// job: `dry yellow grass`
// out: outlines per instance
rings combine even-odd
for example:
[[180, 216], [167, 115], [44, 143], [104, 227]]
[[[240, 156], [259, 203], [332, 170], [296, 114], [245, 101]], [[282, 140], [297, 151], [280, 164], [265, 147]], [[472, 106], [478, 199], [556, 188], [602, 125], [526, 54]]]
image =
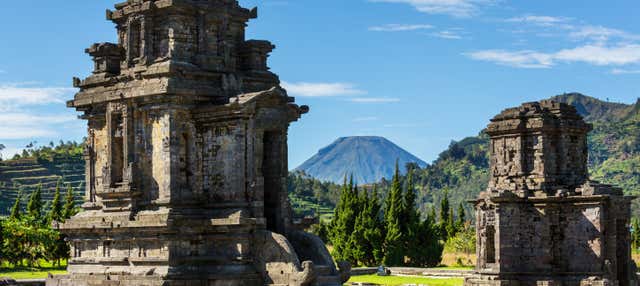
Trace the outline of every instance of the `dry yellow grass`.
[[635, 261], [636, 265], [640, 265], [640, 252], [632, 251], [632, 259]]
[[[463, 253], [455, 253], [445, 252], [444, 251], [443, 256], [441, 263], [442, 265], [451, 266], [475, 266], [476, 260], [476, 256], [477, 255], [473, 254], [468, 255]], [[459, 263], [462, 262], [462, 264]]]

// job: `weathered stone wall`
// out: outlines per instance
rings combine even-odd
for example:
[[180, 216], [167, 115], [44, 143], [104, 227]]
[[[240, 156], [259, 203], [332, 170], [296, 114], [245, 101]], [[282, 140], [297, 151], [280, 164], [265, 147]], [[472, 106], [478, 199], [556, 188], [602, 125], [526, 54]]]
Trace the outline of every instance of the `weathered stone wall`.
[[535, 206], [531, 204], [509, 203], [500, 205], [499, 216], [500, 224], [498, 229], [499, 241], [497, 248], [500, 265], [500, 271], [517, 273], [572, 272], [580, 273], [599, 272], [603, 261], [603, 240], [601, 224], [601, 214], [602, 208], [598, 201], [594, 205], [584, 204], [569, 205], [553, 203]]

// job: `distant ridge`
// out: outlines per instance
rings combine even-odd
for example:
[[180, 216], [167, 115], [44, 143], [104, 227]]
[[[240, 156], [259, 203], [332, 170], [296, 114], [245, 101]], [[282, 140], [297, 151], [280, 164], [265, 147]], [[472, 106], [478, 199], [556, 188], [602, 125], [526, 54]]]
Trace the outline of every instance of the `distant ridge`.
[[637, 109], [638, 105], [632, 105], [620, 103], [616, 103], [605, 101], [578, 93], [568, 93], [552, 97], [551, 100], [566, 103], [574, 106], [587, 122], [610, 121], [615, 121], [629, 118], [633, 113], [637, 113]]
[[355, 137], [343, 137], [338, 139], [327, 147], [321, 149], [318, 153], [298, 167], [295, 171], [302, 171], [311, 176], [322, 181], [329, 181], [338, 183], [342, 182], [345, 174], [353, 174], [355, 181], [361, 184], [374, 183], [379, 181], [383, 178], [389, 178], [393, 176], [396, 160], [398, 160], [400, 168], [404, 173], [406, 163], [415, 163], [422, 168], [428, 166], [424, 161], [411, 154], [385, 138], [373, 136], [357, 136]]

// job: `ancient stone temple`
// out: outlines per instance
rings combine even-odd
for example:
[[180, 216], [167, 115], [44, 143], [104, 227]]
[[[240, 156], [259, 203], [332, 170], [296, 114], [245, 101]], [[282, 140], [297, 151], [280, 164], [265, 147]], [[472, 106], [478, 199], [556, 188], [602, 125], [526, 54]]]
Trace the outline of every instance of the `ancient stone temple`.
[[537, 103], [527, 103], [519, 107], [505, 110], [494, 118], [486, 131], [490, 138], [490, 180], [488, 189], [475, 201], [477, 236], [477, 276], [465, 280], [465, 285], [613, 285], [627, 286], [635, 284], [635, 266], [630, 258], [630, 241], [629, 226], [631, 198], [623, 195], [621, 189], [589, 180], [587, 162], [587, 134], [592, 127], [585, 123], [574, 107], [566, 104], [549, 101], [544, 101]]
[[338, 270], [321, 239], [300, 230], [293, 222], [286, 189], [287, 168], [287, 133], [289, 124], [308, 111], [307, 106], [298, 106], [279, 85], [279, 78], [267, 68], [267, 59], [274, 46], [267, 41], [245, 40], [245, 30], [248, 20], [257, 17], [257, 10], [244, 9], [234, 0], [130, 0], [115, 6], [115, 11], [107, 11], [107, 18], [115, 23], [119, 42], [95, 44], [86, 50], [96, 63], [93, 74], [82, 80], [74, 78], [74, 85], [80, 89], [68, 106], [83, 112], [88, 128], [85, 155], [87, 184], [84, 211], [58, 226], [67, 236], [72, 249], [67, 275], [50, 277], [46, 285], [208, 286], [217, 285], [340, 285], [349, 276], [348, 263]]

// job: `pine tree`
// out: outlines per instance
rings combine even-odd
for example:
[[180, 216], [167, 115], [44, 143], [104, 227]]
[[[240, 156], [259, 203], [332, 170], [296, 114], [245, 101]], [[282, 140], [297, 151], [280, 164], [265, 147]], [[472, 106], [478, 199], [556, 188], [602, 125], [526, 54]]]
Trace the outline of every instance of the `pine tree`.
[[383, 262], [385, 266], [402, 266], [404, 261], [404, 248], [402, 242], [402, 235], [401, 233], [399, 219], [395, 219], [387, 224], [387, 230], [385, 240], [385, 250]]
[[67, 187], [67, 192], [65, 196], [65, 202], [62, 213], [62, 219], [65, 220], [70, 218], [74, 215], [76, 214], [75, 205], [75, 198], [72, 186], [69, 183]]
[[407, 189], [404, 194], [402, 212], [403, 210], [402, 223], [402, 227], [403, 233], [411, 233], [412, 229], [417, 227], [420, 222], [420, 215], [416, 207], [416, 195], [412, 171], [408, 169], [407, 180]]
[[12, 207], [10, 213], [10, 219], [13, 220], [19, 219], [21, 216], [21, 206], [22, 194], [22, 190], [20, 190]]
[[40, 220], [42, 217], [42, 213], [43, 203], [41, 193], [42, 188], [42, 184], [40, 183], [37, 187], [35, 191], [31, 194], [29, 201], [27, 205], [27, 213], [32, 217], [37, 220]]
[[51, 204], [51, 208], [49, 213], [48, 218], [50, 222], [55, 221], [62, 221], [63, 207], [61, 200], [61, 195], [60, 190], [61, 192], [62, 179], [60, 178], [57, 183], [56, 186], [53, 200]]
[[354, 229], [349, 239], [348, 248], [351, 249], [351, 254], [355, 263], [354, 265], [365, 265], [369, 253], [371, 253], [370, 246], [367, 242], [365, 236], [367, 225], [366, 211], [368, 200], [366, 190], [360, 193], [357, 186], [355, 186], [355, 191], [357, 198], [357, 202], [354, 206], [354, 212], [356, 216], [356, 219], [354, 223]]
[[334, 247], [333, 254], [337, 261], [348, 261], [355, 265], [352, 250], [349, 248], [351, 235], [353, 233], [357, 214], [355, 209], [357, 202], [357, 195], [354, 194], [353, 176], [351, 176], [348, 184], [345, 176], [344, 183], [339, 202], [334, 212], [334, 217], [332, 221], [331, 234], [331, 241]]
[[458, 211], [457, 228], [459, 229], [463, 228], [465, 224], [466, 220], [466, 215], [463, 203], [461, 201], [458, 207]]
[[366, 225], [365, 232], [365, 238], [370, 248], [371, 252], [367, 254], [365, 263], [369, 266], [379, 265], [383, 262], [384, 254], [383, 250], [385, 229], [385, 225], [381, 219], [380, 212], [382, 208], [379, 200], [379, 196], [376, 185], [374, 185], [371, 196], [369, 199], [366, 210], [364, 212], [367, 219], [365, 225]]
[[442, 199], [440, 203], [440, 219], [439, 223], [438, 223], [443, 240], [445, 240], [446, 241], [449, 236], [451, 217], [450, 219], [451, 213], [451, 212], [448, 195], [448, 191], [445, 191]]
[[388, 206], [385, 207], [389, 212], [385, 214], [386, 220], [385, 252], [384, 263], [387, 266], [402, 266], [404, 262], [404, 252], [403, 237], [401, 225], [402, 216], [404, 212], [403, 207], [403, 197], [398, 166], [398, 162], [396, 161], [395, 171], [387, 200]]
[[391, 187], [386, 200], [385, 213], [385, 219], [389, 224], [395, 220], [399, 221], [403, 218], [404, 212], [403, 206], [404, 204], [404, 200], [401, 183], [400, 182], [400, 176], [398, 164], [396, 160], [395, 170], [391, 185]]
[[407, 178], [407, 189], [405, 193], [403, 204], [403, 209], [404, 213], [402, 225], [405, 253], [408, 258], [411, 265], [417, 265], [417, 261], [421, 260], [418, 256], [422, 255], [419, 247], [424, 247], [415, 242], [423, 238], [419, 237], [423, 235], [422, 226], [420, 219], [420, 214], [416, 206], [416, 197], [415, 188], [413, 180], [413, 171], [409, 168]]
[[446, 222], [446, 232], [447, 238], [449, 238], [455, 236], [458, 231], [458, 230], [454, 217], [454, 213], [453, 209], [450, 209], [449, 212], [448, 218]]
[[449, 203], [448, 192], [449, 191], [445, 190], [444, 195], [441, 201], [440, 206], [440, 223], [446, 223], [449, 219], [450, 204]]
[[436, 221], [436, 215], [433, 207], [432, 210], [425, 220], [420, 225], [419, 232], [412, 243], [416, 246], [412, 250], [411, 262], [413, 266], [420, 267], [434, 267], [440, 264], [444, 247], [443, 243], [441, 243], [439, 227]]
[[431, 208], [427, 218], [431, 218], [432, 219], [434, 224], [437, 224], [437, 218], [436, 213], [435, 206]]

